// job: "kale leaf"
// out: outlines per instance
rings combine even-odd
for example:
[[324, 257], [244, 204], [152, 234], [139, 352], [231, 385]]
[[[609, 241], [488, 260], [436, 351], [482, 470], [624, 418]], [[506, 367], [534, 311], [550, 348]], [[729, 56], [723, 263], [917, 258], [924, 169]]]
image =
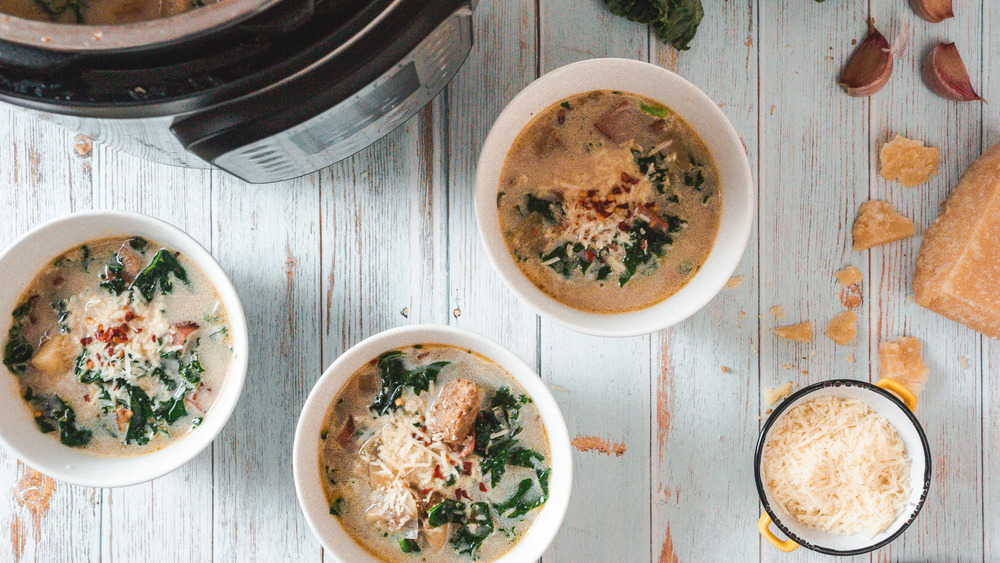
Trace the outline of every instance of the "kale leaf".
[[380, 356], [377, 363], [377, 368], [381, 383], [380, 390], [371, 404], [369, 409], [379, 415], [383, 415], [397, 408], [396, 401], [401, 395], [405, 387], [409, 387], [416, 393], [428, 390], [430, 382], [437, 380], [438, 374], [449, 362], [437, 362], [413, 369], [408, 369], [403, 361], [404, 353], [398, 350], [388, 352]]
[[115, 295], [121, 295], [128, 287], [123, 275], [124, 271], [124, 265], [119, 255], [115, 254], [112, 262], [105, 266], [105, 270], [101, 277], [103, 281], [98, 285]]
[[685, 222], [678, 217], [671, 215], [665, 218], [668, 224], [667, 231], [652, 228], [649, 224], [643, 221], [636, 221], [630, 231], [632, 240], [631, 244], [626, 245], [623, 263], [626, 270], [619, 275], [619, 285], [624, 286], [635, 274], [639, 266], [648, 263], [654, 259], [663, 256], [665, 247], [672, 244], [673, 240], [668, 232], [677, 232]]
[[[505, 515], [509, 518], [515, 518], [523, 516], [531, 510], [543, 505], [547, 499], [547, 491], [531, 495], [528, 494], [534, 489], [533, 480], [529, 478], [525, 478], [519, 484], [517, 489], [510, 498], [503, 502], [493, 505], [499, 515]], [[547, 489], [547, 482], [544, 488]]]
[[432, 507], [428, 512], [428, 516], [427, 523], [432, 529], [450, 523], [460, 523], [464, 521], [465, 517], [465, 504], [458, 501], [450, 499], [445, 499]]
[[23, 332], [23, 326], [19, 323], [15, 323], [8, 332], [8, 340], [5, 344], [3, 362], [12, 373], [18, 374], [26, 371], [28, 362], [30, 361], [34, 351], [33, 347], [29, 344]]
[[30, 400], [39, 413], [34, 419], [41, 432], [46, 433], [58, 430], [61, 443], [73, 447], [78, 447], [86, 445], [92, 437], [92, 431], [81, 429], [76, 426], [75, 411], [57, 395], [36, 395], [29, 389], [25, 395], [26, 399]]
[[149, 396], [138, 386], [124, 384], [127, 390], [129, 398], [128, 408], [132, 411], [125, 437], [125, 443], [135, 443], [139, 445], [148, 444], [150, 436], [148, 432], [150, 424], [153, 420], [154, 414]]
[[704, 11], [701, 0], [605, 0], [606, 5], [613, 14], [642, 23], [650, 24], [661, 41], [672, 45], [679, 50], [687, 50], [691, 41], [694, 37], [704, 16]]
[[399, 540], [399, 544], [400, 548], [403, 553], [420, 553], [421, 550], [418, 543], [413, 539], [408, 538], [404, 538]]
[[171, 274], [185, 284], [189, 283], [186, 271], [180, 264], [175, 255], [166, 249], [161, 249], [156, 254], [148, 266], [139, 273], [132, 284], [133, 288], [137, 289], [147, 302], [151, 301], [157, 289], [164, 294], [170, 293], [173, 289], [173, 284], [170, 279]]
[[16, 307], [12, 313], [12, 323], [8, 332], [8, 339], [4, 347], [3, 362], [13, 374], [19, 374], [25, 372], [35, 350], [28, 342], [24, 332], [24, 318], [28, 317], [34, 302], [38, 296], [34, 296]]
[[528, 214], [533, 213], [538, 213], [542, 218], [551, 223], [556, 222], [556, 209], [562, 214], [562, 206], [559, 202], [542, 199], [529, 192], [525, 199], [525, 209]]
[[205, 370], [201, 363], [197, 352], [192, 352], [189, 357], [187, 362], [181, 362], [179, 366], [178, 372], [180, 376], [190, 383], [195, 385], [199, 383]]
[[[480, 466], [484, 476], [489, 475], [492, 488], [496, 487], [513, 459], [522, 460], [523, 451], [530, 451], [520, 447], [515, 439], [522, 429], [516, 422], [521, 406], [530, 400], [525, 396], [515, 397], [506, 386], [495, 392], [488, 408], [481, 411], [476, 421], [474, 450], [481, 458]], [[524, 465], [519, 462], [514, 465]]]
[[483, 542], [493, 531], [494, 527], [488, 503], [478, 502], [471, 505], [469, 509], [469, 518], [453, 533], [449, 542], [456, 551], [461, 554], [467, 554], [475, 558], [479, 548]]

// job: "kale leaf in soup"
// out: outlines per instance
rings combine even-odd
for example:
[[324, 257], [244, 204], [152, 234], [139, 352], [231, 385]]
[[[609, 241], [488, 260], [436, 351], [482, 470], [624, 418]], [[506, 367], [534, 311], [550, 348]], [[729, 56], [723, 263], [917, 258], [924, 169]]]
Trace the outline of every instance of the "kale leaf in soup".
[[[706, 148], [689, 124], [662, 104], [636, 95], [609, 91], [595, 91], [574, 96], [543, 111], [521, 132], [509, 151], [503, 167], [497, 201], [500, 224], [509, 251], [524, 274], [542, 291], [570, 306], [593, 312], [614, 313], [646, 308], [674, 294], [690, 280], [707, 257], [717, 233], [721, 207], [717, 172]], [[680, 263], [692, 264], [692, 268], [680, 269]]]
[[201, 270], [177, 252], [140, 237], [94, 240], [64, 253], [38, 273], [13, 312], [4, 353], [4, 363], [19, 382], [25, 400], [42, 434], [55, 434], [63, 444], [103, 455], [135, 455], [159, 449], [198, 426], [211, 406], [231, 363], [232, 349], [228, 333], [228, 317], [213, 286]]
[[388, 351], [353, 375], [330, 407], [319, 436], [320, 470], [331, 513], [363, 547], [382, 560], [459, 561], [496, 559], [520, 539], [548, 498], [549, 450], [542, 419], [532, 402], [503, 369], [480, 355], [449, 346], [428, 344]]

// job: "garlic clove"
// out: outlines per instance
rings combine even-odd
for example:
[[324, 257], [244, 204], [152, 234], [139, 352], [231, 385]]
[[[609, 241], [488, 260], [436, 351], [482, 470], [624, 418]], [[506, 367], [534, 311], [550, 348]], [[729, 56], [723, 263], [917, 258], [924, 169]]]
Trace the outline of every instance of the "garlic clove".
[[869, 34], [854, 52], [842, 71], [839, 81], [840, 85], [845, 88], [848, 95], [855, 97], [865, 97], [870, 96], [883, 88], [890, 78], [893, 67], [894, 49], [890, 47], [888, 40], [876, 29], [872, 21], [869, 21]]
[[952, 0], [909, 0], [914, 11], [922, 18], [931, 23], [938, 23], [946, 19], [954, 17], [952, 6]]
[[984, 100], [973, 89], [967, 70], [954, 43], [940, 43], [932, 49], [924, 59], [922, 67], [922, 72], [925, 83], [933, 92], [946, 99], [958, 101], [967, 101]]

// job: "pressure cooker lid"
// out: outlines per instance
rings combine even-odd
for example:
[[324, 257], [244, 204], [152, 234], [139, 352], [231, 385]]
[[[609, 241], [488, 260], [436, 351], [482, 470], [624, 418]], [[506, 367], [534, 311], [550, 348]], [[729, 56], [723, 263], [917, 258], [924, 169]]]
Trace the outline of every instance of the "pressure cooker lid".
[[0, 40], [23, 46], [64, 53], [89, 53], [139, 49], [166, 44], [203, 35], [223, 27], [234, 25], [258, 14], [282, 2], [303, 2], [303, 0], [224, 0], [166, 17], [129, 23], [97, 25], [59, 23], [21, 18], [6, 14], [0, 14]]

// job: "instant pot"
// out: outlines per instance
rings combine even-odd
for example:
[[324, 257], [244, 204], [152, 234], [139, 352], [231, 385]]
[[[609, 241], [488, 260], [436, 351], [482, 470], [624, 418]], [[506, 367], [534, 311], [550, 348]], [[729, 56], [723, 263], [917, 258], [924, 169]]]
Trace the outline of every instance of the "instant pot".
[[134, 23], [102, 26], [58, 24], [0, 15], [0, 99], [119, 149], [153, 161], [189, 167], [218, 167], [252, 183], [280, 181], [307, 174], [350, 156], [399, 126], [426, 104], [449, 82], [467, 56], [472, 44], [471, 19], [476, 0], [225, 0], [173, 16]]

